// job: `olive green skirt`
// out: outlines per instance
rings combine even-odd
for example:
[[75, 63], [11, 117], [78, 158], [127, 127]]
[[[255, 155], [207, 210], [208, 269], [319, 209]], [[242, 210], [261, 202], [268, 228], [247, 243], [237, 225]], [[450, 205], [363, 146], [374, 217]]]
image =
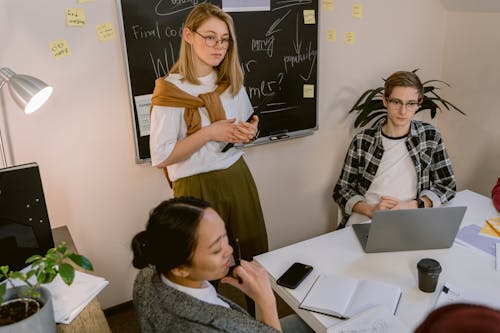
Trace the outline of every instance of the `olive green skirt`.
[[240, 159], [227, 169], [211, 171], [179, 179], [173, 183], [174, 197], [190, 196], [205, 200], [217, 211], [226, 224], [226, 229], [231, 240], [238, 238], [241, 250], [242, 258], [250, 261], [254, 256], [268, 251], [268, 242], [266, 229], [257, 189], [251, 173], [242, 156]]

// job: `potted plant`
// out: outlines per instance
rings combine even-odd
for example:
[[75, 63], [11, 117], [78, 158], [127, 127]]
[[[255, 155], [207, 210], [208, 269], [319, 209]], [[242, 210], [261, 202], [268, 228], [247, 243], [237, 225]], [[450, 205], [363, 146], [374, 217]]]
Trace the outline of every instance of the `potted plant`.
[[[382, 99], [384, 95], [384, 87], [376, 87], [378, 88], [369, 89], [362, 94], [351, 109], [350, 108], [349, 113], [356, 112], [357, 114], [354, 125], [355, 128], [364, 127], [373, 121], [372, 126], [376, 126], [379, 122], [385, 118], [387, 112]], [[449, 110], [454, 110], [459, 112], [464, 115], [466, 114], [453, 104], [439, 96], [437, 92], [440, 88], [433, 83], [438, 83], [450, 87], [449, 83], [439, 80], [431, 80], [423, 82], [424, 90], [423, 101], [416, 113], [429, 109], [432, 120], [436, 115], [438, 110], [441, 111], [443, 107]], [[411, 71], [414, 73], [418, 71], [418, 69]]]
[[[0, 333], [7, 332], [56, 332], [56, 328], [50, 293], [42, 284], [51, 283], [58, 274], [67, 285], [71, 285], [75, 276], [75, 268], [68, 262], [70, 261], [88, 271], [93, 271], [92, 263], [85, 257], [74, 253], [67, 253], [67, 246], [64, 241], [53, 248], [49, 249], [45, 255], [33, 255], [26, 260], [26, 264], [31, 264], [27, 272], [19, 271], [10, 271], [8, 266], [0, 266], [0, 276], [7, 280], [0, 285]], [[7, 283], [12, 287], [7, 290]], [[15, 279], [22, 283], [14, 283]]]

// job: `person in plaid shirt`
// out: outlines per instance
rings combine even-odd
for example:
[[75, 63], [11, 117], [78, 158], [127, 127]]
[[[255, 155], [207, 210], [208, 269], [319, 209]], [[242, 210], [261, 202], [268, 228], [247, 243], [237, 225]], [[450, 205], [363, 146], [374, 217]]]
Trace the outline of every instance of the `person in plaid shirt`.
[[349, 147], [341, 174], [333, 191], [333, 198], [342, 211], [342, 220], [339, 224], [339, 228], [367, 220], [378, 210], [437, 207], [453, 198], [457, 189], [454, 173], [444, 144], [439, 131], [432, 125], [412, 119], [423, 101], [423, 84], [414, 72], [399, 71], [394, 73], [385, 81], [383, 103], [387, 110], [387, 117], [373, 128], [364, 130], [355, 136]]

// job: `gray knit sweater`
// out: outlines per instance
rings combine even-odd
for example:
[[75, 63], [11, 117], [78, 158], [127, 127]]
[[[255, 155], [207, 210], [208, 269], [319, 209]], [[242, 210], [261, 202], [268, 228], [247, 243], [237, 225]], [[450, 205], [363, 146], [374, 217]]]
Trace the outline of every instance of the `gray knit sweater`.
[[135, 280], [133, 292], [133, 299], [140, 327], [142, 333], [158, 332], [165, 333], [182, 333], [186, 332], [201, 333], [219, 333], [223, 332], [232, 333], [279, 333], [275, 329], [252, 318], [238, 305], [219, 295], [219, 297], [229, 304], [231, 308], [227, 308], [217, 305], [206, 303], [173, 288], [162, 282], [160, 276], [151, 268], [145, 268], [140, 271]]

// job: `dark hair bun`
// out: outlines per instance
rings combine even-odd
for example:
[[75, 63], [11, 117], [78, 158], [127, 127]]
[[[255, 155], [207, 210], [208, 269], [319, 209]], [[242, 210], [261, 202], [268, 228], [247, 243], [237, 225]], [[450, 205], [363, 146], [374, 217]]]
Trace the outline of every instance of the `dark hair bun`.
[[134, 257], [132, 263], [135, 268], [140, 269], [144, 268], [150, 264], [147, 252], [148, 252], [148, 244], [146, 238], [146, 231], [142, 231], [135, 235], [132, 241], [131, 245]]

